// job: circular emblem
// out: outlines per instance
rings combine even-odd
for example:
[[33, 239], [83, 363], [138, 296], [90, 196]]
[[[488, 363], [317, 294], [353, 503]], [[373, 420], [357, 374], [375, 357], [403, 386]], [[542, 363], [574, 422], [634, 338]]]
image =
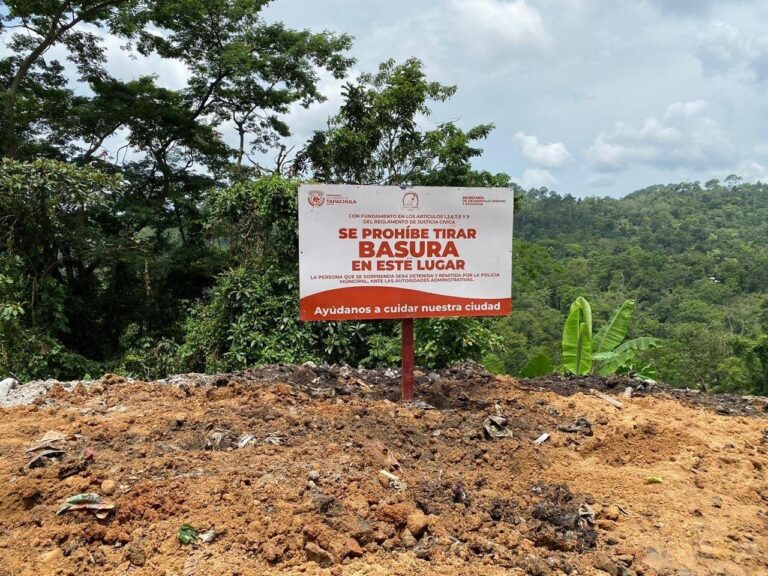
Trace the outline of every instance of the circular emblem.
[[321, 191], [310, 191], [308, 197], [308, 201], [311, 206], [316, 207], [322, 206], [324, 202], [324, 193]]
[[419, 208], [419, 195], [415, 192], [408, 192], [403, 195], [402, 203], [405, 208]]

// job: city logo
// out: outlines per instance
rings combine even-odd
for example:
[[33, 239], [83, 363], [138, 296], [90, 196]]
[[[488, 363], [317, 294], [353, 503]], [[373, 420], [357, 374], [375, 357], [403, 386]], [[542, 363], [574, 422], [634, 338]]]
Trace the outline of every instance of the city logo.
[[318, 207], [324, 205], [324, 193], [321, 191], [310, 191], [308, 196], [308, 200], [309, 204], [313, 207]]
[[415, 209], [419, 207], [419, 195], [415, 192], [408, 192], [403, 195], [402, 204], [404, 208], [409, 209]]

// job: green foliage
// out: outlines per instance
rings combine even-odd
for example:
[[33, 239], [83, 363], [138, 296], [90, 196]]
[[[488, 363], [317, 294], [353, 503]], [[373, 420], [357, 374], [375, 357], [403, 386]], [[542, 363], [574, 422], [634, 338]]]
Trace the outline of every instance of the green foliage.
[[540, 353], [533, 357], [520, 372], [520, 376], [526, 378], [533, 378], [552, 373], [554, 371], [554, 367], [550, 358], [546, 353]]
[[61, 376], [80, 377], [87, 371], [96, 372], [96, 364], [69, 350], [62, 342], [76, 326], [72, 319], [78, 305], [72, 298], [78, 292], [87, 297], [89, 285], [94, 276], [95, 267], [101, 259], [109, 258], [112, 250], [105, 237], [103, 219], [120, 190], [122, 180], [89, 167], [81, 167], [53, 160], [39, 159], [24, 163], [2, 158], [0, 162], [0, 219], [4, 232], [5, 255], [0, 261], [0, 360], [5, 369], [24, 378]]
[[[629, 329], [629, 321], [635, 306], [634, 301], [628, 300], [615, 309], [608, 320], [593, 338], [592, 331], [592, 311], [590, 305], [583, 297], [579, 297], [572, 304], [564, 326], [562, 339], [563, 355], [563, 369], [573, 374], [581, 376], [597, 371], [602, 377], [621, 372], [632, 373], [644, 379], [651, 379], [653, 370], [650, 366], [641, 367], [635, 362], [637, 353], [660, 346], [660, 342], [658, 338], [642, 337], [624, 341]], [[537, 365], [532, 365], [530, 372], [534, 371]]]
[[590, 305], [584, 298], [579, 297], [572, 304], [563, 329], [562, 346], [562, 364], [565, 370], [578, 376], [590, 373], [592, 369], [592, 318]]
[[187, 545], [192, 544], [196, 542], [198, 538], [198, 530], [189, 524], [183, 524], [179, 529], [177, 533], [177, 538], [179, 542], [183, 545]]
[[[283, 274], [275, 268], [263, 269], [257, 267], [243, 266], [223, 274], [214, 288], [209, 303], [199, 303], [193, 308], [185, 327], [185, 340], [179, 351], [181, 361], [192, 369], [211, 372], [242, 369], [252, 365], [276, 362], [301, 362], [314, 358], [313, 346], [317, 341], [310, 325], [298, 322], [297, 278]], [[325, 348], [330, 352], [335, 352], [332, 336]], [[338, 342], [341, 347], [347, 342]]]
[[165, 338], [158, 340], [148, 336], [141, 336], [138, 324], [133, 324], [128, 326], [120, 341], [120, 349], [125, 351], [122, 356], [114, 367], [113, 371], [133, 377], [150, 380], [185, 371], [186, 366], [179, 361], [179, 345], [172, 340]]
[[211, 205], [214, 227], [218, 224], [219, 231], [230, 245], [230, 254], [241, 260], [259, 259], [267, 263], [283, 266], [292, 270], [297, 270], [298, 252], [298, 231], [297, 198], [299, 182], [284, 179], [278, 176], [273, 176], [254, 180], [240, 181], [229, 187], [214, 193]]
[[437, 318], [425, 320], [417, 320], [415, 324], [415, 349], [416, 360], [419, 365], [433, 367], [447, 366], [453, 363], [464, 360], [472, 360], [479, 361], [486, 355], [498, 349], [501, 343], [499, 336], [492, 330], [493, 320], [464, 317], [460, 318]]
[[627, 300], [613, 312], [609, 320], [601, 328], [595, 336], [594, 341], [594, 351], [596, 355], [609, 353], [615, 350], [622, 342], [629, 331], [629, 324], [631, 316], [635, 308], [635, 302], [631, 300]]
[[486, 138], [493, 129], [493, 124], [478, 125], [465, 132], [450, 123], [440, 124], [436, 129], [424, 131], [419, 128], [418, 119], [431, 113], [430, 103], [448, 100], [457, 88], [427, 80], [421, 60], [412, 58], [399, 65], [392, 59], [381, 64], [377, 74], [362, 74], [356, 83], [347, 83], [342, 91], [343, 102], [339, 113], [329, 119], [327, 131], [316, 131], [298, 160], [309, 167], [316, 180], [331, 183], [375, 184], [398, 184], [402, 182], [424, 185], [483, 186], [510, 186], [510, 179], [507, 175], [473, 171], [469, 162], [483, 152], [472, 143]]
[[[608, 320], [611, 311], [629, 298], [639, 303], [631, 330], [664, 338], [665, 347], [638, 352], [634, 371], [651, 362], [658, 370], [657, 378], [676, 386], [696, 387], [708, 390], [755, 391], [754, 370], [748, 371], [747, 354], [766, 330], [768, 249], [760, 239], [768, 235], [768, 187], [761, 184], [708, 182], [705, 188], [694, 182], [652, 187], [621, 199], [562, 196], [544, 189], [526, 191], [515, 219], [514, 295], [516, 309], [514, 315], [527, 314], [527, 302], [535, 297], [537, 314], [543, 318], [544, 311], [562, 312], [580, 294], [589, 299], [596, 322]], [[503, 357], [532, 358], [534, 346], [519, 341], [526, 329], [518, 324], [512, 334], [504, 332], [504, 339], [511, 343], [502, 353]], [[554, 359], [559, 347], [552, 336], [540, 343]], [[512, 373], [518, 373], [527, 361], [514, 361]], [[510, 321], [501, 321], [502, 330]]]
[[748, 352], [746, 356], [746, 361], [748, 369], [748, 373], [752, 384], [754, 393], [762, 395], [768, 395], [768, 335], [763, 335]]
[[[637, 371], [634, 362], [637, 353], [655, 348], [660, 346], [660, 339], [649, 337], [641, 337], [624, 342], [614, 349], [614, 350], [593, 355], [593, 359], [597, 364], [597, 371], [602, 376], [607, 376], [621, 371], [632, 372]], [[646, 369], [646, 373], [638, 374], [646, 378], [652, 378]]]
[[[210, 199], [232, 182], [267, 170], [251, 161], [250, 152], [266, 150], [291, 131], [280, 117], [296, 105], [307, 107], [324, 99], [317, 86], [322, 71], [341, 79], [353, 61], [343, 54], [352, 45], [349, 35], [293, 29], [262, 20], [263, 0], [93, 2], [87, 0], [70, 3], [13, 2], [0, 11], [0, 34], [10, 56], [0, 58], [0, 83], [3, 105], [0, 150], [6, 158], [20, 158], [26, 162], [1, 161], [0, 218], [10, 254], [19, 256], [24, 265], [11, 276], [22, 296], [2, 303], [3, 354], [20, 374], [26, 356], [9, 352], [9, 345], [27, 338], [10, 338], [12, 331], [39, 335], [39, 347], [52, 361], [29, 363], [27, 373], [77, 371], [78, 362], [55, 360], [62, 354], [108, 362], [112, 367], [148, 376], [182, 368], [178, 349], [187, 310], [210, 288], [227, 263], [239, 267], [246, 248], [279, 263], [295, 259], [295, 226], [270, 230], [273, 220], [285, 215], [264, 213], [239, 227]], [[189, 73], [186, 86], [170, 90], [162, 79], [144, 76], [125, 81], [109, 77], [101, 37], [105, 31], [120, 39], [122, 51], [183, 63]], [[233, 148], [217, 132], [224, 122], [234, 124], [241, 139]], [[112, 158], [104, 145], [118, 133], [125, 143]], [[255, 237], [240, 234], [249, 223], [260, 228]], [[64, 64], [50, 57], [53, 48], [68, 57]], [[289, 191], [282, 199], [296, 210]]]
[[652, 337], [642, 337], [624, 341], [629, 329], [630, 318], [635, 308], [635, 301], [627, 300], [615, 309], [607, 323], [602, 326], [595, 338], [593, 360], [596, 364], [598, 373], [603, 376], [610, 375], [620, 371], [631, 372], [644, 379], [652, 379], [652, 369], [649, 365], [642, 370], [635, 363], [636, 353], [660, 346], [660, 340]]

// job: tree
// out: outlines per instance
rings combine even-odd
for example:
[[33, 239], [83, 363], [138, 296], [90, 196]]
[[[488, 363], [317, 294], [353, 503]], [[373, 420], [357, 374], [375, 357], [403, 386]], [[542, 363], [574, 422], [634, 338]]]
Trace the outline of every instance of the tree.
[[126, 35], [132, 32], [131, 19], [145, 8], [141, 2], [125, 0], [89, 0], [40, 2], [32, 0], [5, 0], [1, 5], [5, 9], [0, 30], [17, 29], [25, 31], [12, 36], [9, 47], [17, 55], [11, 58], [12, 70], [3, 86], [2, 137], [2, 155], [16, 158], [19, 136], [16, 123], [16, 111], [17, 97], [25, 82], [36, 68], [46, 69], [46, 65], [42, 60], [43, 55], [55, 45], [63, 44], [82, 77], [103, 75], [104, 53], [96, 34], [81, 29], [85, 25], [108, 30], [114, 34]]
[[[250, 145], [259, 147], [273, 143], [276, 137], [288, 135], [288, 126], [276, 116], [286, 112], [292, 103], [307, 106], [324, 98], [317, 89], [318, 68], [326, 69], [337, 78], [342, 77], [353, 60], [341, 54], [351, 46], [350, 36], [292, 30], [279, 23], [266, 23], [259, 15], [267, 0], [214, 0], [202, 3], [189, 0], [81, 0], [77, 2], [6, 1], [3, 30], [24, 30], [9, 37], [9, 46], [16, 55], [3, 61], [4, 80], [2, 125], [4, 129], [3, 155], [15, 157], [21, 135], [17, 127], [18, 97], [34, 92], [39, 80], [38, 76], [51, 66], [43, 57], [55, 44], [65, 46], [78, 71], [78, 81], [104, 89], [104, 83], [115, 85], [104, 68], [105, 52], [98, 34], [81, 29], [85, 25], [128, 40], [127, 49], [135, 48], [142, 55], [154, 54], [183, 63], [190, 72], [189, 85], [178, 95], [190, 119], [214, 127], [226, 121], [235, 122], [240, 140], [235, 164], [240, 167]], [[85, 134], [71, 133], [72, 139], [81, 138], [89, 142], [84, 152], [87, 160], [93, 155], [93, 143], [100, 144], [124, 124], [112, 118], [94, 124], [93, 115], [100, 107], [86, 107], [92, 121], [81, 126]], [[151, 149], [151, 158], [160, 171], [180, 139], [169, 133]], [[252, 135], [252, 143], [245, 142], [247, 135]], [[76, 114], [83, 106], [72, 109]]]
[[265, 23], [259, 14], [267, 2], [263, 0], [213, 0], [202, 3], [180, 0], [176, 2], [156, 3], [149, 20], [166, 33], [161, 35], [145, 27], [139, 35], [138, 48], [144, 54], [155, 52], [164, 58], [171, 58], [185, 63], [190, 73], [189, 83], [184, 95], [195, 118], [206, 118], [214, 127], [229, 121], [235, 125], [239, 137], [235, 155], [235, 168], [240, 173], [251, 149], [262, 150], [289, 134], [288, 126], [277, 116], [288, 112], [290, 106], [296, 103], [306, 107], [325, 98], [317, 89], [318, 69], [327, 70], [333, 77], [341, 78], [354, 60], [342, 54], [351, 47], [351, 37], [345, 34], [337, 35], [329, 32], [313, 33], [306, 30], [292, 30], [279, 23]]
[[[4, 306], [5, 324], [0, 323], [0, 340], [7, 340], [5, 347], [20, 341], [15, 330], [22, 328], [44, 340], [49, 352], [61, 349], [59, 342], [71, 338], [79, 340], [81, 349], [92, 357], [98, 355], [99, 334], [87, 323], [94, 320], [94, 305], [98, 298], [98, 268], [114, 258], [117, 247], [109, 241], [108, 229], [112, 221], [109, 212], [120, 193], [122, 182], [120, 178], [102, 173], [90, 167], [80, 167], [53, 160], [39, 159], [29, 163], [3, 159], [0, 163], [0, 226], [4, 232], [2, 240], [8, 253], [2, 262], [8, 270], [6, 288], [12, 288], [14, 296]], [[17, 365], [10, 368], [27, 372], [38, 341], [30, 338], [25, 343], [28, 353], [11, 354], [6, 347], [6, 358], [14, 357]]]
[[768, 335], [763, 335], [747, 354], [747, 364], [753, 387], [755, 394], [768, 395]]
[[450, 123], [445, 123], [432, 130], [423, 130], [419, 125], [420, 118], [431, 114], [431, 103], [448, 100], [457, 88], [427, 80], [421, 60], [409, 59], [401, 65], [389, 60], [381, 64], [377, 74], [362, 74], [356, 83], [348, 83], [342, 88], [343, 102], [338, 114], [329, 118], [327, 130], [315, 132], [304, 151], [300, 155], [300, 162], [309, 168], [315, 179], [329, 183], [368, 184], [397, 184], [402, 183], [445, 185], [466, 185], [497, 180], [509, 185], [508, 177], [477, 173], [471, 174], [470, 160], [482, 152], [471, 143], [485, 138], [493, 128], [492, 124], [479, 125], [465, 132]]
[[[343, 53], [352, 45], [349, 35], [293, 29], [261, 19], [266, 0], [214, 0], [202, 3], [190, 0], [116, 0], [112, 2], [4, 2], [2, 37], [15, 54], [0, 61], [0, 72], [7, 120], [15, 129], [5, 132], [4, 154], [29, 159], [41, 156], [70, 161], [70, 169], [85, 165], [105, 175], [118, 175], [124, 185], [98, 217], [98, 245], [103, 257], [73, 249], [59, 277], [52, 266], [51, 287], [67, 313], [60, 315], [78, 336], [61, 335], [62, 342], [97, 359], [113, 358], [116, 351], [160, 337], [177, 338], [188, 304], [206, 292], [225, 265], [229, 253], [209, 232], [210, 196], [227, 185], [264, 169], [248, 162], [250, 151], [271, 145], [290, 130], [281, 116], [293, 106], [308, 106], [324, 98], [317, 87], [321, 70], [341, 78], [353, 61]], [[189, 70], [189, 82], [180, 89], [170, 89], [155, 77], [141, 76], [125, 81], [111, 77], [104, 66], [104, 33], [121, 39], [129, 53], [172, 60]], [[235, 123], [240, 143], [233, 145], [219, 132], [223, 123]], [[72, 64], [50, 59], [50, 49], [64, 47]], [[67, 266], [73, 270], [77, 282], [67, 281]], [[118, 150], [108, 148], [118, 138], [123, 142]], [[39, 305], [33, 309], [39, 319]]]

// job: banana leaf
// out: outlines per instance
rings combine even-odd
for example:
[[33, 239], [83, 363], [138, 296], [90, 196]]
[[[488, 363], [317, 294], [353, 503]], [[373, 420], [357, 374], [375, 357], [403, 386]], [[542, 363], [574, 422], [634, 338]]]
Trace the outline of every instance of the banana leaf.
[[593, 339], [593, 349], [595, 353], [610, 352], [619, 346], [626, 336], [629, 330], [630, 319], [635, 307], [635, 302], [632, 300], [626, 300], [623, 304], [616, 308], [607, 323], [603, 325]]
[[613, 350], [609, 352], [602, 352], [594, 355], [593, 359], [598, 365], [598, 373], [602, 376], [607, 376], [615, 373], [622, 366], [632, 361], [638, 352], [661, 346], [661, 339], [650, 337], [640, 337], [623, 343]]
[[590, 304], [582, 297], [578, 297], [571, 306], [569, 314], [564, 327], [562, 343], [563, 357], [563, 365], [567, 371], [579, 376], [590, 373], [592, 366], [592, 318]]

